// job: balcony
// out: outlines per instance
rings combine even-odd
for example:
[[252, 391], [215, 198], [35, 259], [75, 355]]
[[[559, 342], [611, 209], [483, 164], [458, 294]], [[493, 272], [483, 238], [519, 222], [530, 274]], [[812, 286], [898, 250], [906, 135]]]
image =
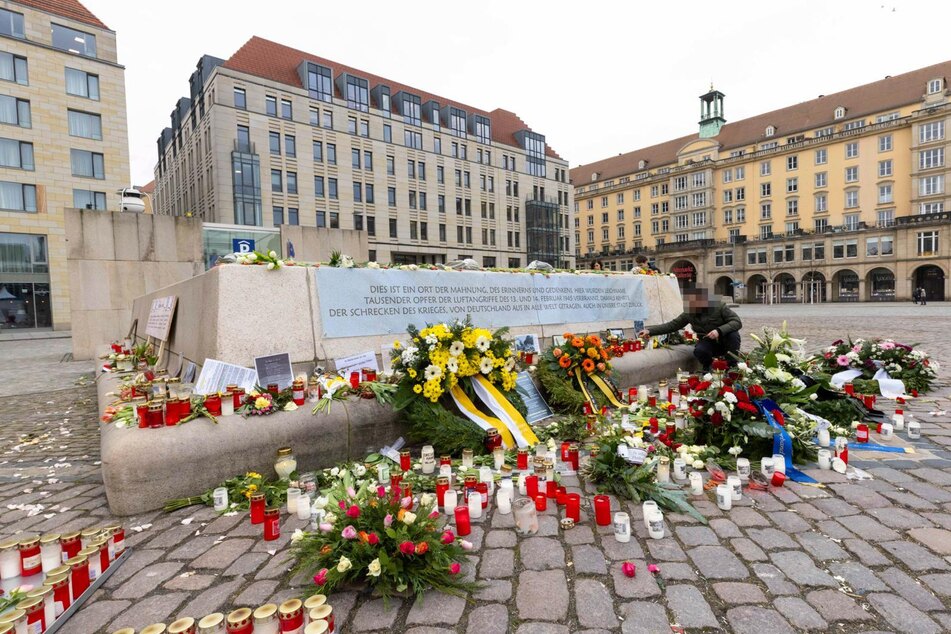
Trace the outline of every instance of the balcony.
[[676, 251], [698, 249], [703, 249], [714, 245], [716, 241], [708, 238], [666, 243], [656, 246], [657, 252]]
[[898, 225], [922, 225], [945, 224], [951, 222], [951, 212], [937, 212], [939, 213], [920, 214], [896, 217], [894, 222]]

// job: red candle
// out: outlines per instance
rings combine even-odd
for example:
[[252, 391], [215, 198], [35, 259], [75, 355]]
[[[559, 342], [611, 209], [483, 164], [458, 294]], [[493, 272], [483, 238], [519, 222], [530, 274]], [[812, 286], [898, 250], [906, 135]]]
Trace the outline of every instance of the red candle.
[[240, 408], [243, 402], [245, 395], [245, 389], [237, 387], [232, 390], [233, 405], [235, 409]]
[[649, 420], [649, 430], [651, 434], [656, 435], [659, 433], [659, 420], [655, 417], [651, 417]]
[[628, 391], [628, 402], [631, 404], [635, 402], [637, 398], [637, 387], [631, 387]]
[[166, 426], [175, 426], [181, 418], [178, 399], [173, 399], [166, 402], [165, 417], [165, 422]]
[[543, 495], [540, 494], [534, 497], [535, 500], [536, 510], [541, 512], [547, 510], [547, 498]]
[[305, 403], [306, 397], [306, 383], [302, 380], [295, 380], [292, 384], [292, 400], [296, 405], [301, 406]]
[[566, 504], [568, 495], [565, 487], [557, 487], [555, 499], [558, 506], [563, 506]]
[[569, 452], [569, 461], [574, 471], [578, 471], [580, 459], [579, 458], [579, 451], [577, 445], [571, 445]]
[[611, 524], [610, 498], [606, 495], [596, 495], [594, 499], [595, 517], [597, 525], [602, 526], [607, 526]]
[[71, 589], [73, 601], [77, 600], [90, 585], [89, 572], [89, 563], [87, 557], [77, 557], [67, 561], [66, 564], [70, 566], [70, 573]]
[[547, 480], [546, 483], [546, 494], [548, 498], [555, 499], [557, 495], [557, 484], [555, 480]]
[[657, 403], [657, 396], [651, 394], [648, 398], [648, 405], [651, 407], [656, 407]]
[[869, 439], [869, 430], [867, 425], [863, 423], [858, 425], [856, 432], [856, 441], [860, 443], [867, 443]]
[[440, 459], [440, 466], [446, 465], [450, 465], [451, 467], [452, 461], [452, 460], [450, 456], [441, 456]]
[[590, 403], [586, 402], [583, 405], [583, 411], [585, 415], [588, 415], [592, 413], [592, 409]]
[[266, 388], [269, 393], [273, 395], [277, 395], [279, 392], [279, 385], [276, 383], [269, 383]]
[[60, 580], [52, 584], [53, 592], [54, 612], [57, 617], [64, 612], [71, 604], [70, 580], [69, 576], [64, 575]]
[[538, 495], [539, 491], [539, 485], [538, 476], [533, 474], [526, 477], [525, 481], [526, 487], [526, 492], [529, 498], [533, 499]]
[[259, 524], [264, 522], [265, 504], [265, 497], [263, 493], [256, 493], [251, 495], [250, 500], [250, 519], [252, 524]]
[[567, 494], [566, 507], [565, 511], [567, 517], [577, 522], [580, 522], [580, 494], [576, 493]]
[[400, 451], [400, 469], [403, 471], [410, 471], [412, 466], [412, 460], [410, 451]]
[[866, 408], [870, 409], [874, 408], [875, 403], [873, 395], [864, 395], [864, 404]]
[[367, 376], [366, 380], [369, 381], [376, 381], [377, 379], [377, 374], [376, 370], [371, 369], [367, 369]]
[[527, 449], [519, 449], [517, 453], [517, 469], [521, 471], [527, 470], [528, 468], [529, 453]]
[[667, 423], [666, 428], [666, 434], [669, 440], [673, 440], [675, 436], [676, 430], [676, 423]]
[[459, 505], [454, 510], [454, 514], [456, 522], [456, 531], [457, 535], [464, 536], [471, 534], [471, 523], [468, 505]]
[[352, 371], [350, 375], [350, 384], [353, 389], [358, 389], [360, 382], [360, 372], [356, 371]]
[[148, 403], [142, 403], [137, 406], [136, 411], [138, 419], [138, 425], [139, 429], [148, 427]]
[[643, 349], [643, 345], [641, 341], [637, 339], [634, 343], [634, 351], [639, 351]]
[[267, 508], [264, 512], [264, 541], [270, 541], [277, 540], [280, 536], [280, 511], [276, 508]]
[[569, 454], [571, 443], [566, 441], [561, 443], [561, 458], [562, 462], [569, 462], [570, 458]]
[[436, 492], [437, 503], [440, 508], [444, 508], [444, 499], [446, 491], [449, 489], [449, 478], [444, 476], [436, 478], [435, 494]]
[[210, 414], [217, 416], [221, 416], [221, 396], [216, 393], [214, 394], [210, 394], [205, 397], [204, 405]]
[[778, 487], [782, 486], [786, 478], [785, 473], [778, 471], [774, 471], [772, 475], [771, 483], [774, 487]]
[[[180, 419], [186, 417], [192, 413], [191, 402], [190, 398], [184, 398], [179, 400], [179, 411]], [[220, 405], [219, 408], [220, 411]]]
[[163, 407], [161, 404], [154, 404], [149, 406], [147, 419], [149, 428], [160, 428], [164, 426]]
[[488, 505], [488, 482], [479, 482], [476, 487], [479, 494], [481, 498], [481, 503], [482, 509], [486, 509]]
[[26, 577], [41, 573], [42, 572], [41, 559], [41, 553], [39, 538], [35, 536], [31, 536], [22, 540], [18, 546], [21, 566], [21, 576]]
[[526, 352], [524, 356], [524, 360], [527, 365], [532, 365], [533, 363], [533, 356], [534, 356], [532, 352]]

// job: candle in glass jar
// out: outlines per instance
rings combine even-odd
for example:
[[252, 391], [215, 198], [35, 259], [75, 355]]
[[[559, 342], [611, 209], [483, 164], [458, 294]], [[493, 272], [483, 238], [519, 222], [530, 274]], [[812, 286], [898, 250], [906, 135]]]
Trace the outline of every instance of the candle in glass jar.
[[213, 492], [213, 498], [214, 510], [217, 512], [223, 512], [229, 508], [229, 500], [228, 489], [225, 487], [217, 487]]
[[288, 634], [302, 634], [304, 623], [303, 607], [301, 599], [289, 599], [280, 605], [278, 611], [278, 616], [280, 627], [280, 632]]
[[[471, 532], [470, 506], [466, 505], [459, 505], [454, 508], [454, 513], [456, 525], [456, 533], [460, 536], [468, 536]], [[481, 503], [479, 509], [481, 513]]]
[[232, 393], [227, 392], [222, 396], [221, 403], [221, 415], [225, 416], [229, 416], [234, 414], [234, 398]]
[[402, 450], [404, 451], [400, 451], [400, 469], [405, 472], [411, 471], [412, 467], [412, 461], [411, 452], [407, 450]]
[[703, 495], [704, 490], [703, 487], [703, 478], [701, 473], [697, 471], [692, 471], [689, 475], [690, 486], [692, 495], [697, 496]]
[[482, 498], [480, 492], [470, 490], [467, 498], [467, 502], [470, 518], [475, 519], [481, 517], [482, 509]]
[[198, 621], [197, 628], [197, 634], [225, 634], [224, 615], [223, 613], [213, 613], [203, 617]]
[[20, 557], [18, 547], [19, 543], [18, 539], [13, 538], [0, 542], [0, 580], [6, 580], [16, 578], [20, 576]]
[[527, 495], [527, 478], [528, 476], [524, 473], [520, 473], [518, 477], [517, 483], [517, 487], [520, 495], [525, 496]]
[[234, 409], [238, 409], [243, 403], [245, 396], [245, 392], [244, 388], [239, 387], [235, 387], [232, 391], [232, 395], [233, 405]]
[[228, 634], [252, 634], [254, 626], [252, 619], [252, 610], [246, 607], [237, 609], [229, 613], [226, 622], [226, 630]]
[[775, 469], [773, 459], [768, 457], [761, 458], [761, 471], [767, 478], [771, 477]]
[[716, 489], [717, 506], [722, 510], [730, 510], [732, 507], [732, 502], [733, 490], [731, 486], [727, 484], [719, 484]]
[[527, 476], [525, 479], [525, 494], [533, 500], [539, 494], [539, 480], [537, 475], [532, 474]]
[[686, 471], [686, 461], [681, 458], [676, 458], [673, 462], [673, 478], [677, 480], [683, 480], [687, 478]]
[[784, 454], [773, 454], [774, 471], [778, 471], [784, 473], [786, 468], [786, 462]]
[[290, 514], [297, 514], [298, 499], [301, 494], [301, 490], [296, 487], [289, 487], [286, 491], [287, 512]]
[[741, 457], [737, 459], [737, 474], [741, 481], [745, 481], [749, 479], [751, 468], [749, 460]]
[[297, 518], [303, 520], [309, 520], [310, 518], [311, 504], [310, 495], [302, 493], [298, 498], [297, 503]]
[[458, 494], [456, 490], [452, 488], [448, 488], [445, 492], [443, 498], [443, 507], [447, 515], [453, 513], [458, 504]]
[[21, 576], [26, 577], [32, 576], [42, 572], [42, 561], [39, 537], [34, 535], [21, 538], [19, 543], [20, 569]]
[[60, 542], [60, 536], [56, 534], [48, 534], [40, 537], [41, 559], [42, 571], [46, 573], [58, 567], [62, 564], [62, 548]]
[[613, 517], [614, 527], [614, 535], [617, 542], [624, 543], [630, 542], [631, 537], [631, 529], [630, 516], [625, 512], [616, 512]]
[[910, 439], [919, 439], [921, 436], [920, 428], [920, 424], [916, 421], [909, 421], [906, 423], [907, 433], [907, 437]]
[[535, 503], [535, 507], [537, 511], [545, 511], [547, 508], [547, 497], [541, 494], [537, 494], [534, 499]]
[[642, 503], [642, 517], [645, 528], [649, 528], [649, 517], [652, 512], [659, 509], [659, 508], [656, 502], [652, 500], [647, 500]]
[[670, 459], [666, 456], [661, 456], [658, 461], [657, 470], [657, 478], [658, 482], [665, 483], [670, 482]]
[[596, 524], [600, 526], [607, 526], [611, 524], [610, 497], [606, 495], [596, 495], [594, 498], [594, 504]]
[[658, 510], [655, 510], [650, 513], [648, 520], [648, 530], [649, 536], [653, 539], [662, 539], [665, 533], [663, 516], [662, 512]]
[[496, 495], [496, 501], [498, 512], [504, 515], [510, 514], [512, 509], [511, 504], [511, 490], [504, 488], [500, 488]]
[[554, 479], [546, 480], [546, 496], [551, 499], [555, 499], [557, 495], [557, 483]]
[[648, 389], [647, 385], [640, 385], [637, 389], [636, 393], [637, 397], [639, 403], [646, 403], [648, 400]]
[[271, 507], [264, 510], [264, 537], [265, 541], [272, 541], [278, 539], [280, 536], [280, 512], [278, 508]]
[[732, 502], [740, 501], [742, 497], [742, 484], [741, 479], [737, 476], [729, 476], [727, 479], [727, 485], [731, 487]]
[[830, 449], [820, 449], [818, 452], [818, 464], [821, 470], [830, 470], [832, 463], [832, 455]]
[[505, 453], [503, 447], [497, 447], [493, 449], [493, 458], [494, 468], [497, 472], [501, 469], [505, 459]]
[[565, 506], [565, 516], [573, 520], [577, 523], [580, 522], [580, 504], [581, 498], [579, 493], [568, 493]]
[[486, 509], [488, 505], [489, 493], [490, 495], [488, 483], [483, 481], [478, 483], [476, 488], [480, 498], [481, 508]]
[[537, 533], [539, 526], [536, 508], [533, 500], [526, 497], [514, 500], [513, 505], [515, 524], [520, 533], [524, 535]]
[[89, 562], [85, 556], [79, 556], [67, 560], [66, 565], [70, 566], [71, 596], [75, 602], [90, 585]]
[[824, 428], [817, 431], [817, 435], [818, 445], [821, 447], [829, 447], [831, 438], [829, 428]]
[[253, 493], [250, 498], [250, 520], [252, 524], [259, 524], [264, 522], [265, 500], [265, 495], [262, 493]]
[[473, 466], [473, 449], [462, 449], [462, 466], [467, 469], [471, 469]]

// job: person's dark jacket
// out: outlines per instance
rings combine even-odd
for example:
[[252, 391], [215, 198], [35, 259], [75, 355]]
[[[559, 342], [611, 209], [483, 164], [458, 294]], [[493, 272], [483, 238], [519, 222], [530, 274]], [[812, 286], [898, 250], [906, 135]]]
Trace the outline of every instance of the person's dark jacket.
[[685, 312], [674, 319], [665, 323], [646, 327], [651, 336], [666, 334], [677, 331], [683, 328], [689, 323], [699, 336], [703, 337], [713, 330], [718, 330], [721, 336], [742, 329], [742, 323], [738, 315], [723, 302], [715, 302], [706, 308], [696, 312]]

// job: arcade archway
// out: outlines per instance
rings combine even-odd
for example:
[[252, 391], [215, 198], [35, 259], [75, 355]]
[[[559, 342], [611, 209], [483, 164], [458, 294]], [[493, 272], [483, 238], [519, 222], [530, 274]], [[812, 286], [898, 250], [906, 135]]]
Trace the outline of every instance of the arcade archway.
[[940, 267], [933, 265], [924, 265], [915, 270], [913, 277], [913, 289], [922, 288], [926, 291], [926, 299], [929, 301], [945, 301], [945, 295], [944, 291], [945, 285], [945, 276], [944, 272]]
[[868, 301], [895, 301], [896, 282], [894, 273], [888, 269], [881, 266], [870, 271], [867, 276], [866, 281], [867, 296]]

